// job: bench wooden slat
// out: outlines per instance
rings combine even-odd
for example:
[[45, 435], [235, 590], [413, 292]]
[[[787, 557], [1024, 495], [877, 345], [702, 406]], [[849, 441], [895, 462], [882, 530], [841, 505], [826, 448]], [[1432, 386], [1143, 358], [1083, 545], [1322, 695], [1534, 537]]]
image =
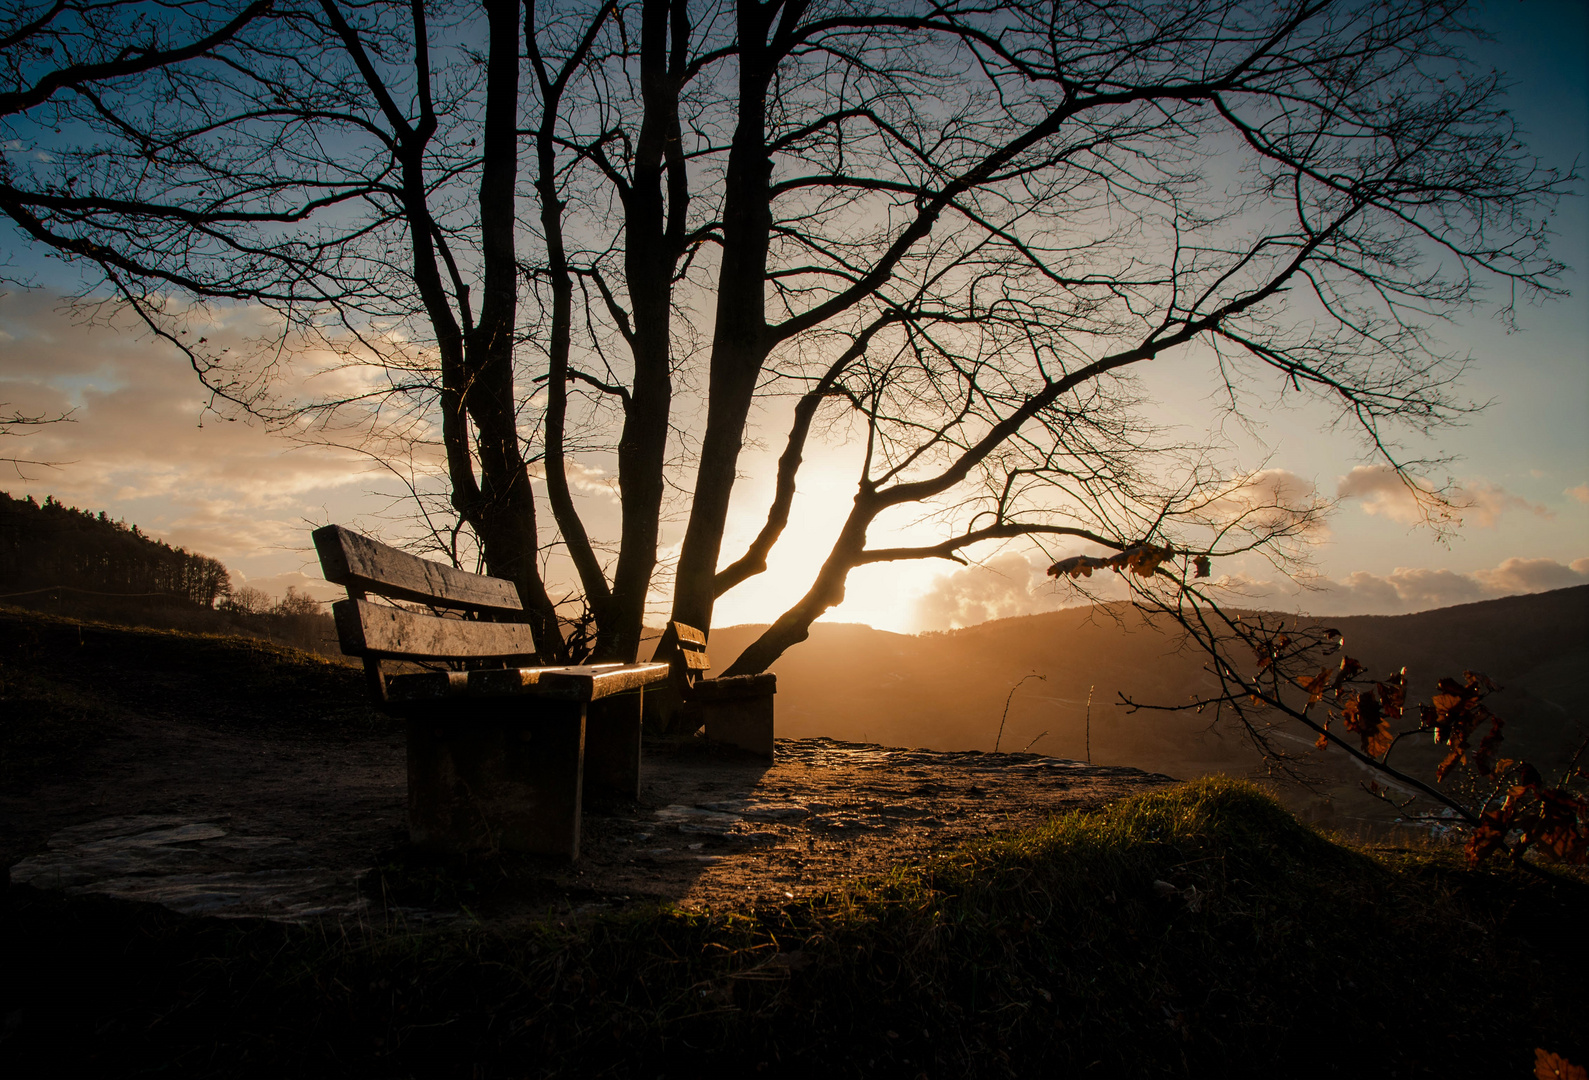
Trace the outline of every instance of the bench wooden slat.
[[696, 652], [685, 649], [681, 649], [678, 654], [680, 660], [687, 669], [701, 671], [709, 669], [710, 663], [708, 655], [703, 652]]
[[548, 696], [563, 699], [596, 700], [664, 681], [669, 669], [667, 664], [610, 664], [536, 668], [516, 668], [462, 672], [429, 672], [394, 675], [387, 679], [389, 701], [400, 704], [413, 704], [459, 698], [490, 699], [519, 696]]
[[405, 704], [468, 697], [486, 699], [527, 694], [535, 689], [540, 674], [551, 668], [512, 668], [469, 671], [437, 671], [399, 674], [386, 677], [388, 701]]
[[360, 589], [399, 599], [492, 612], [519, 612], [523, 609], [514, 584], [504, 579], [476, 575], [406, 553], [336, 525], [316, 529], [312, 534], [326, 580], [353, 589]]
[[700, 630], [689, 625], [674, 621], [670, 625], [679, 644], [685, 648], [692, 646], [704, 649], [707, 643], [706, 637]]
[[343, 651], [348, 655], [420, 660], [450, 660], [498, 658], [507, 660], [532, 659], [537, 655], [529, 625], [521, 623], [497, 623], [447, 619], [352, 599], [333, 603], [333, 613]]
[[669, 672], [668, 664], [646, 664], [592, 667], [582, 671], [571, 668], [547, 670], [540, 676], [536, 692], [546, 696], [568, 697], [578, 700], [593, 701], [636, 690], [665, 681]]

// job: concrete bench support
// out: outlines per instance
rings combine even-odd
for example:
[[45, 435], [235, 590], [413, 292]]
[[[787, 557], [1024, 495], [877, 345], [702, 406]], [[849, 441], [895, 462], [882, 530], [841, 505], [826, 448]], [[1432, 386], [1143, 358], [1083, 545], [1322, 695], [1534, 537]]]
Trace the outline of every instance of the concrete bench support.
[[707, 739], [737, 747], [771, 760], [774, 750], [774, 698], [776, 691], [776, 676], [770, 672], [756, 675], [726, 677], [699, 681], [694, 687], [690, 699], [690, 706], [703, 722]]
[[585, 783], [591, 792], [632, 801], [640, 798], [640, 777], [642, 722], [645, 692], [640, 690], [596, 700], [590, 703], [587, 713], [584, 770]]
[[584, 702], [539, 703], [532, 716], [522, 703], [475, 705], [456, 719], [443, 716], [410, 717], [407, 722], [409, 827], [411, 842], [424, 851], [449, 854], [512, 851], [575, 859], [579, 853], [586, 719]]

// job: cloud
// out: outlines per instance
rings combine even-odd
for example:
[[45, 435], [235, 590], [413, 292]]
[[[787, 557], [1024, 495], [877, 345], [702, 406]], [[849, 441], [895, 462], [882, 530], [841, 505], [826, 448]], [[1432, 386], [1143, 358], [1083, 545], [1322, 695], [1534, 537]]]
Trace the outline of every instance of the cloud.
[[324, 603], [346, 598], [346, 592], [342, 587], [331, 584], [316, 576], [311, 576], [302, 572], [295, 571], [260, 577], [248, 577], [234, 573], [234, 584], [238, 587], [246, 586], [258, 589], [273, 597], [280, 598], [285, 596], [289, 588]]
[[1320, 507], [1320, 497], [1314, 482], [1286, 469], [1269, 468], [1236, 479], [1232, 486], [1202, 508], [1203, 517], [1218, 524], [1243, 523], [1248, 529], [1275, 530], [1306, 521], [1308, 532], [1315, 532], [1323, 528], [1322, 519], [1308, 516]]
[[1100, 599], [1116, 599], [1126, 595], [1113, 574], [1099, 575], [1076, 586], [1071, 583], [1057, 583], [1045, 576], [1050, 559], [1010, 551], [939, 577], [917, 601], [914, 624], [921, 629], [939, 630], [970, 626], [992, 620], [1039, 613]]
[[1589, 483], [1585, 483], [1572, 488], [1566, 489], [1564, 493], [1580, 503], [1589, 504]]
[[985, 562], [954, 571], [936, 580], [928, 592], [917, 600], [917, 620], [922, 627], [934, 629], [964, 627], [995, 619], [1034, 613], [1044, 608], [1032, 589], [1040, 573], [1026, 555], [1008, 551]]
[[1326, 601], [1322, 604], [1305, 603], [1309, 610], [1321, 613], [1340, 613], [1348, 611], [1383, 612], [1404, 610], [1406, 606], [1394, 580], [1358, 570], [1347, 576], [1343, 581], [1335, 582], [1326, 579], [1317, 583]]
[[1316, 487], [1313, 482], [1289, 470], [1278, 468], [1270, 468], [1256, 472], [1245, 478], [1241, 486], [1232, 493], [1247, 505], [1271, 505], [1292, 506], [1309, 504], [1316, 494]]
[[1473, 576], [1493, 594], [1504, 595], [1544, 591], [1589, 583], [1589, 558], [1577, 559], [1567, 566], [1547, 558], [1526, 559], [1514, 557], [1507, 559], [1494, 569], [1476, 571]]
[[[1385, 575], [1360, 570], [1338, 578], [1316, 577], [1301, 592], [1289, 579], [1254, 578], [1240, 571], [1221, 575], [1213, 584], [1225, 593], [1225, 603], [1246, 607], [1291, 607], [1313, 615], [1403, 614], [1515, 595], [1589, 584], [1589, 556], [1565, 564], [1552, 559], [1512, 557], [1493, 567], [1464, 573], [1443, 568], [1399, 567]], [[1093, 601], [1125, 598], [1123, 584], [1114, 574], [1101, 574], [1082, 582], [1087, 593], [1048, 581], [1044, 575], [1045, 560], [1036, 561], [1013, 551], [940, 577], [917, 603], [915, 626], [921, 631], [969, 626], [989, 620], [1043, 612]]]
[[[609, 472], [603, 468], [586, 464], [570, 458], [564, 458], [564, 470], [569, 488], [574, 492], [599, 496], [617, 502], [621, 497], [621, 489], [617, 475]], [[536, 462], [528, 467], [529, 475], [538, 484], [545, 484], [545, 462]]]
[[[1414, 568], [1397, 567], [1384, 580], [1395, 592], [1402, 605], [1409, 610], [1422, 610], [1476, 601], [1485, 598], [1487, 592], [1473, 576], [1444, 569]], [[1380, 583], [1363, 580], [1368, 576], [1358, 572], [1350, 576], [1362, 586], [1378, 589]]]
[[1507, 492], [1499, 486], [1485, 483], [1456, 488], [1456, 500], [1460, 508], [1460, 515], [1464, 521], [1470, 520], [1482, 527], [1493, 527], [1503, 512], [1509, 509], [1524, 510], [1542, 518], [1554, 518], [1554, 513], [1542, 505], [1531, 503], [1520, 496]]
[[[1337, 498], [1360, 498], [1364, 512], [1409, 525], [1417, 524], [1424, 519], [1424, 510], [1416, 493], [1394, 469], [1387, 465], [1356, 466], [1337, 483]], [[1503, 513], [1509, 510], [1522, 510], [1547, 519], [1554, 517], [1553, 512], [1543, 505], [1532, 503], [1498, 485], [1480, 481], [1472, 481], [1452, 487], [1449, 492], [1453, 505], [1452, 519], [1486, 528], [1494, 527]], [[1434, 489], [1415, 480], [1426, 494], [1432, 495]]]
[[[6, 454], [57, 463], [53, 468], [29, 468], [26, 476], [0, 481], [17, 493], [52, 494], [65, 503], [111, 512], [166, 540], [222, 559], [305, 547], [304, 507], [331, 497], [355, 497], [379, 482], [367, 457], [343, 448], [299, 445], [246, 420], [227, 418], [210, 409], [208, 396], [185, 360], [168, 344], [120, 322], [87, 326], [58, 311], [59, 299], [40, 291], [0, 296], [0, 332], [4, 337], [5, 366], [0, 373], [0, 401], [26, 414], [70, 414], [70, 422], [33, 427], [24, 439], [7, 441]], [[244, 348], [262, 330], [261, 313], [237, 309], [208, 320], [200, 331], [216, 346]]]
[[1401, 614], [1507, 596], [1589, 584], [1589, 558], [1580, 558], [1567, 565], [1552, 559], [1512, 557], [1493, 568], [1462, 572], [1440, 569], [1398, 567], [1386, 576], [1359, 571], [1338, 579], [1320, 578], [1312, 582], [1312, 589], [1295, 598], [1300, 609], [1319, 615], [1370, 614]]
[[1416, 497], [1393, 468], [1384, 465], [1354, 467], [1349, 474], [1339, 480], [1336, 494], [1339, 499], [1358, 498], [1363, 499], [1362, 508], [1366, 513], [1383, 516], [1405, 524], [1414, 524], [1422, 520], [1422, 514]]

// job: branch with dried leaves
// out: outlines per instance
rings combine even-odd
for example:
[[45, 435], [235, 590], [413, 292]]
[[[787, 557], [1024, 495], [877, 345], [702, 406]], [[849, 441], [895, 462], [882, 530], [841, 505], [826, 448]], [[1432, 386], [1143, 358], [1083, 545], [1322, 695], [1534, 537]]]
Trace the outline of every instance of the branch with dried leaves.
[[[1206, 669], [1220, 682], [1218, 693], [1196, 695], [1188, 705], [1149, 704], [1121, 695], [1130, 710], [1214, 710], [1216, 717], [1232, 716], [1268, 762], [1295, 776], [1295, 758], [1278, 747], [1273, 737], [1279, 726], [1289, 721], [1313, 731], [1317, 750], [1337, 749], [1378, 776], [1366, 786], [1370, 793], [1392, 802], [1391, 789], [1412, 793], [1395, 807], [1419, 818], [1453, 823], [1467, 832], [1465, 851], [1472, 864], [1499, 854], [1521, 863], [1530, 851], [1546, 859], [1581, 864], [1589, 858], [1589, 772], [1581, 767], [1582, 746], [1555, 782], [1548, 782], [1534, 764], [1500, 756], [1505, 722], [1484, 703], [1499, 687], [1481, 672], [1465, 671], [1461, 678], [1441, 677], [1427, 703], [1408, 702], [1406, 668], [1373, 679], [1360, 661], [1344, 653], [1340, 630], [1277, 616], [1228, 614], [1201, 589], [1183, 587], [1136, 591], [1145, 609], [1173, 620], [1210, 659]], [[1391, 761], [1395, 748], [1412, 737], [1431, 739], [1446, 752], [1427, 778]]]

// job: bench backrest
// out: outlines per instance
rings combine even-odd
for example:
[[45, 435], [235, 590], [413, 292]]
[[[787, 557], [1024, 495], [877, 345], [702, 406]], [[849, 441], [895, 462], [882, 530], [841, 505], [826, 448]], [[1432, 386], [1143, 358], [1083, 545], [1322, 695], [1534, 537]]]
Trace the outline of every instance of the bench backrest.
[[515, 587], [509, 580], [474, 574], [406, 553], [336, 525], [316, 529], [312, 535], [326, 580], [348, 587], [387, 597], [464, 610], [499, 613], [522, 612], [522, 606]]
[[676, 651], [672, 659], [674, 678], [685, 692], [691, 689], [710, 667], [710, 661], [706, 651], [706, 637], [699, 629], [675, 621], [669, 623], [658, 649], [659, 654], [676, 644]]
[[[403, 552], [334, 524], [314, 531], [313, 537], [325, 578], [348, 589], [348, 599], [334, 603], [333, 612], [343, 652], [365, 658], [367, 669], [382, 658], [456, 661], [469, 660], [534, 661], [536, 652], [529, 626], [521, 621], [499, 621], [523, 613], [514, 584], [506, 580], [473, 574]], [[473, 614], [476, 619], [448, 618], [369, 602], [369, 594]]]
[[[314, 530], [313, 537], [326, 580], [346, 587], [349, 598], [333, 603], [333, 613], [343, 653], [363, 658], [375, 694], [385, 701], [387, 688], [379, 666], [382, 659], [437, 661], [500, 661], [510, 665], [535, 663], [536, 651], [529, 624], [511, 619], [523, 613], [515, 587], [508, 580], [473, 574], [406, 553], [334, 524]], [[672, 655], [673, 678], [686, 695], [710, 667], [704, 633], [681, 622], [669, 622], [658, 652], [676, 646]], [[369, 594], [467, 613], [476, 618], [448, 618], [369, 601]]]

